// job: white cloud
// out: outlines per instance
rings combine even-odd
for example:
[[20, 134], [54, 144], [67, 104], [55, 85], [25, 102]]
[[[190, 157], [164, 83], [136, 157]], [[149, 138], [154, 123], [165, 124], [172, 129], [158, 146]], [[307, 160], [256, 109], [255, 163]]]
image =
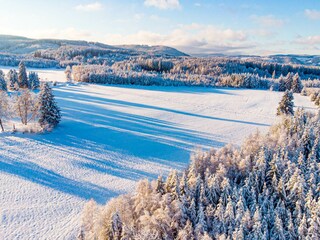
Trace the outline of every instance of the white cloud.
[[306, 16], [310, 19], [315, 20], [319, 20], [320, 18], [320, 11], [316, 10], [314, 10], [306, 9], [304, 12]]
[[21, 35], [22, 36], [26, 36], [32, 38], [40, 39], [45, 38], [75, 40], [94, 40], [94, 37], [89, 32], [76, 29], [72, 27], [68, 27], [70, 28], [60, 29], [53, 28], [43, 29], [34, 29], [31, 31], [26, 30], [22, 30], [15, 34]]
[[281, 19], [277, 18], [276, 17], [272, 15], [268, 15], [262, 16], [253, 15], [252, 17], [251, 15], [251, 19], [257, 23], [264, 27], [282, 27], [284, 25], [285, 21]]
[[103, 7], [103, 5], [102, 4], [98, 2], [93, 2], [95, 3], [83, 4], [77, 5], [75, 8], [76, 10], [81, 11], [89, 12], [98, 11], [102, 9]]
[[253, 44], [248, 42], [248, 37], [245, 32], [240, 30], [224, 29], [211, 25], [189, 24], [191, 25], [183, 25], [166, 34], [161, 34], [148, 31], [140, 31], [136, 33], [128, 35], [108, 35], [105, 41], [109, 44], [134, 44], [157, 45], [165, 45], [175, 47], [186, 52], [191, 53], [220, 52], [227, 53], [231, 53], [245, 48], [252, 47]]
[[151, 7], [149, 6], [155, 7], [161, 9], [179, 9], [181, 6], [179, 0], [145, 0], [144, 3], [145, 5]]
[[303, 37], [299, 37], [295, 40], [295, 44], [296, 43], [304, 45], [320, 45], [320, 35], [316, 35], [314, 36]]

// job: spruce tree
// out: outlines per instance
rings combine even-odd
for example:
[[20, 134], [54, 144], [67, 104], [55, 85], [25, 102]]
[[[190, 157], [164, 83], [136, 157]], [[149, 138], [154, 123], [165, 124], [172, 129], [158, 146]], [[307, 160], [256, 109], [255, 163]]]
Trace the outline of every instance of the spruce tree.
[[0, 90], [3, 91], [7, 91], [7, 82], [5, 80], [4, 75], [0, 74]]
[[39, 124], [43, 127], [47, 126], [50, 127], [54, 127], [59, 123], [61, 119], [61, 115], [59, 107], [58, 107], [53, 94], [51, 88], [48, 83], [44, 83], [43, 85], [42, 83], [41, 89], [39, 95], [38, 105], [39, 117]]
[[288, 115], [292, 115], [294, 114], [293, 105], [294, 107], [293, 100], [293, 95], [291, 91], [286, 90], [281, 100], [277, 109], [277, 115], [281, 115], [283, 114]]
[[296, 73], [293, 77], [291, 89], [294, 93], [301, 93], [301, 92], [303, 88], [303, 86], [301, 82], [300, 77], [298, 73]]
[[39, 88], [40, 87], [40, 83], [39, 79], [38, 74], [34, 72], [30, 72], [29, 74], [29, 78], [28, 85], [29, 89], [34, 90]]
[[28, 80], [27, 75], [26, 68], [23, 62], [20, 62], [18, 72], [18, 79], [19, 87], [22, 88], [28, 88]]
[[19, 90], [15, 88], [18, 84], [18, 75], [16, 71], [11, 69], [10, 69], [6, 76], [7, 82], [8, 84], [8, 88], [11, 90]]

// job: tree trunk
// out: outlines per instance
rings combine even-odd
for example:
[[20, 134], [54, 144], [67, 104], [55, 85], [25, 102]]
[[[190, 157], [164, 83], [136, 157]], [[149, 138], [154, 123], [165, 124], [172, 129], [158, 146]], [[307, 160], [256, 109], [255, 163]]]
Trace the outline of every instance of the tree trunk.
[[1, 118], [0, 120], [0, 124], [2, 131], [3, 133], [4, 131], [4, 129]]

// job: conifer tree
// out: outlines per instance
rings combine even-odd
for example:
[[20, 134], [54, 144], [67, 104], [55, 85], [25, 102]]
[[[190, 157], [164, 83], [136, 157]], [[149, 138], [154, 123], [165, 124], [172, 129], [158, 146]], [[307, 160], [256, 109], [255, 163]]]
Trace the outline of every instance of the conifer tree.
[[0, 74], [0, 91], [7, 91], [7, 83], [4, 77], [4, 75]]
[[34, 72], [30, 72], [29, 75], [29, 77], [28, 86], [30, 90], [34, 90], [39, 88], [40, 87], [40, 83], [39, 79], [38, 74]]
[[294, 114], [293, 105], [294, 107], [293, 100], [293, 95], [291, 91], [286, 90], [286, 91], [283, 96], [281, 100], [277, 109], [277, 115], [281, 115], [283, 114], [288, 115], [292, 115]]
[[19, 63], [18, 74], [18, 79], [19, 87], [22, 88], [28, 88], [28, 80], [27, 75], [26, 68], [23, 62], [21, 62]]
[[43, 127], [47, 126], [48, 127], [54, 127], [60, 122], [61, 116], [60, 110], [56, 102], [51, 88], [48, 83], [43, 83], [39, 94], [38, 101], [39, 120], [39, 124]]
[[8, 86], [10, 90], [18, 90], [18, 75], [16, 71], [11, 69], [11, 71], [10, 69], [6, 76], [7, 80], [9, 86]]
[[301, 93], [301, 92], [303, 88], [303, 86], [301, 82], [300, 77], [298, 73], [296, 73], [293, 77], [291, 89], [294, 93]]

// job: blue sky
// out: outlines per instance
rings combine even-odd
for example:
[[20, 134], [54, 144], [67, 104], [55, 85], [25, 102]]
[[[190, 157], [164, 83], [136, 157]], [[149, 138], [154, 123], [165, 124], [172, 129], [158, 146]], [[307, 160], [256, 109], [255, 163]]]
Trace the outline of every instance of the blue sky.
[[259, 54], [264, 55], [279, 53], [320, 54], [320, 0], [263, 0], [259, 1], [247, 0], [200, 0], [196, 1], [186, 0], [97, 0], [54, 0], [28, 0], [0, 0], [0, 33], [25, 36], [35, 38], [58, 38], [97, 41], [113, 45], [122, 44], [168, 45], [189, 53]]

